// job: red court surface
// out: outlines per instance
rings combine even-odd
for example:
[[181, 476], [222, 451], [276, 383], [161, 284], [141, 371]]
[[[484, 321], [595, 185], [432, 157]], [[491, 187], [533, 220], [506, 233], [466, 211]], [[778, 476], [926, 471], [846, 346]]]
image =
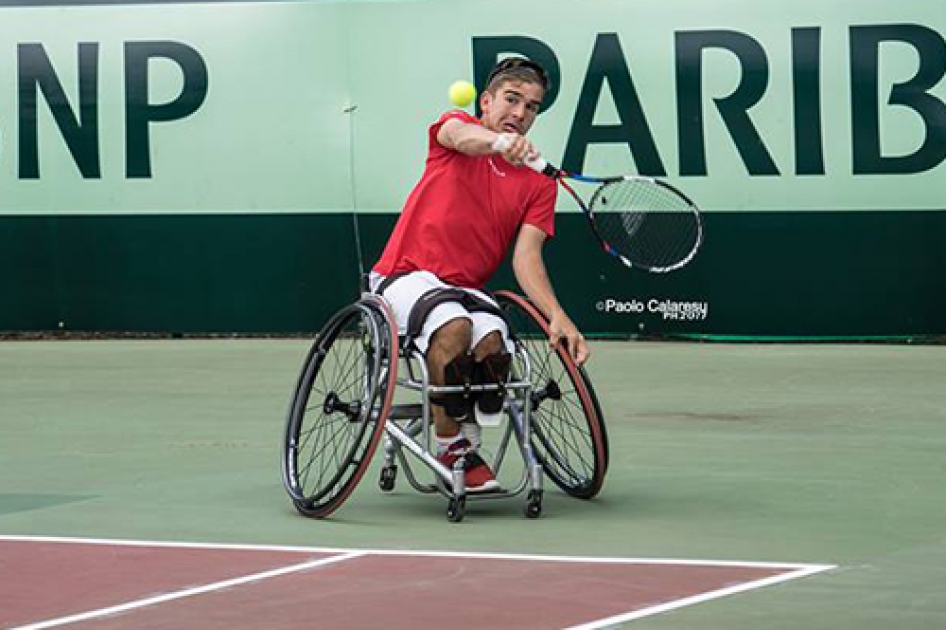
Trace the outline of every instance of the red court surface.
[[48, 628], [147, 629], [197, 627], [210, 629], [381, 628], [497, 628], [542, 629], [573, 627], [601, 627], [821, 572], [830, 566], [673, 560], [574, 558], [457, 553], [405, 552], [182, 545], [131, 542], [0, 537], [0, 628]]

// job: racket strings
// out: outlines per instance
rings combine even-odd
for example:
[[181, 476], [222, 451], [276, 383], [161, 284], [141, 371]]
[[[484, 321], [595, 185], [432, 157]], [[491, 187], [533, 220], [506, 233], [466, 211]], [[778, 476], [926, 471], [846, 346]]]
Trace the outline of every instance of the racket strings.
[[656, 269], [672, 267], [688, 259], [699, 245], [701, 230], [697, 214], [688, 202], [671, 190], [647, 180], [624, 180], [607, 184], [600, 189], [592, 200], [591, 206], [596, 226], [602, 239], [608, 243], [614, 251], [635, 265]]

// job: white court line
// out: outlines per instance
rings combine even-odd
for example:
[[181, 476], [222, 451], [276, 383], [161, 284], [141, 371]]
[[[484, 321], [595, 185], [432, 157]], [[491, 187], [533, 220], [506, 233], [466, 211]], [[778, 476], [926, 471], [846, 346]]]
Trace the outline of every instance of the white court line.
[[778, 583], [801, 578], [834, 568], [829, 565], [813, 565], [808, 568], [799, 569], [790, 573], [774, 576], [722, 589], [716, 590], [650, 607], [629, 612], [564, 629], [566, 630], [590, 630], [604, 628], [621, 623], [627, 622], [720, 598], [772, 585]]
[[252, 544], [207, 543], [64, 537], [9, 535], [0, 535], [0, 541], [79, 544], [143, 547], [202, 549], [344, 554], [355, 553], [367, 555], [469, 558], [581, 563], [638, 564], [763, 568], [780, 569], [816, 569], [820, 571], [836, 568], [835, 565], [800, 563], [660, 558], [627, 557], [569, 556], [483, 552], [408, 550], [366, 549]]
[[287, 566], [272, 570], [187, 589], [107, 607], [18, 627], [12, 630], [40, 630], [116, 614], [174, 600], [195, 596], [236, 586], [264, 580], [288, 574], [337, 563], [364, 555], [365, 554], [356, 552]]
[[275, 570], [137, 601], [98, 610], [21, 627], [13, 630], [38, 630], [111, 614], [269, 578], [368, 555], [385, 556], [440, 557], [573, 563], [672, 565], [773, 569], [791, 570], [786, 573], [744, 583], [574, 626], [567, 630], [592, 630], [655, 615], [672, 610], [816, 574], [836, 568], [836, 565], [768, 562], [656, 558], [590, 557], [439, 551], [348, 549], [275, 545], [175, 542], [88, 538], [0, 535], [0, 541], [143, 547], [337, 554], [332, 557], [290, 566]]

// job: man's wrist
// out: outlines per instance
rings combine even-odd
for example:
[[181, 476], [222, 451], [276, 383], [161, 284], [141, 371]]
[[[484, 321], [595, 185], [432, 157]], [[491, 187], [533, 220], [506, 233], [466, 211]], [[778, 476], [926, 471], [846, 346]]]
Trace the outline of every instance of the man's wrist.
[[550, 310], [549, 315], [549, 320], [554, 320], [563, 318], [567, 319], [567, 315], [564, 310], [560, 307]]
[[509, 134], [503, 133], [498, 133], [492, 144], [492, 150], [496, 153], [501, 153], [509, 149], [512, 145], [512, 139]]

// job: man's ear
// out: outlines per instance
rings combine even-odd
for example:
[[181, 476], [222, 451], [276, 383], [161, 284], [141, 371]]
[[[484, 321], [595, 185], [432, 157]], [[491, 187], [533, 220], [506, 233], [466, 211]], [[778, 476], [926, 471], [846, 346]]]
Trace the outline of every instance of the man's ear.
[[482, 111], [486, 110], [490, 104], [493, 96], [489, 91], [485, 90], [480, 94], [479, 100], [479, 104], [481, 112]]

